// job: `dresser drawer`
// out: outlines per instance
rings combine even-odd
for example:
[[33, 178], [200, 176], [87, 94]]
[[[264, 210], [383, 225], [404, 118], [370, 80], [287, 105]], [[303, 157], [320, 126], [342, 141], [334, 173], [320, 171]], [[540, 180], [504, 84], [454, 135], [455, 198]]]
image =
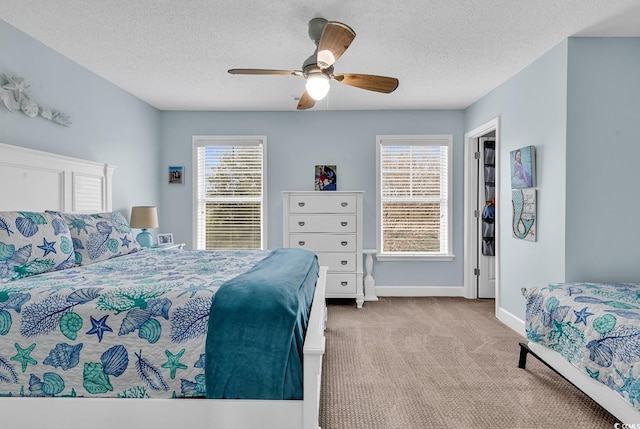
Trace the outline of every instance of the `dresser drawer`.
[[319, 252], [356, 252], [356, 234], [310, 234], [289, 234], [289, 247], [296, 248], [301, 248], [312, 251]]
[[356, 215], [324, 215], [320, 216], [308, 215], [291, 215], [289, 219], [289, 228], [290, 232], [313, 232], [324, 233], [328, 232], [335, 233], [356, 233]]
[[327, 295], [334, 294], [352, 294], [356, 293], [356, 280], [357, 278], [355, 274], [336, 274], [329, 273], [327, 276], [326, 293]]
[[316, 253], [318, 258], [318, 262], [320, 266], [326, 266], [329, 268], [329, 272], [356, 272], [356, 253]]
[[356, 195], [325, 195], [323, 192], [322, 196], [296, 195], [291, 195], [289, 211], [292, 213], [356, 213], [357, 208]]

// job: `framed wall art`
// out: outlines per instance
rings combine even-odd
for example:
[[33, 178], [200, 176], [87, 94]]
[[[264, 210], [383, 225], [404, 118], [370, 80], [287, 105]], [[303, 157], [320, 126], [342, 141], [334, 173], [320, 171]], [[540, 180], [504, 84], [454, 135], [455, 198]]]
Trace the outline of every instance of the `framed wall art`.
[[184, 167], [182, 166], [170, 166], [168, 167], [169, 179], [169, 184], [183, 184], [184, 176]]
[[536, 241], [537, 236], [536, 213], [536, 189], [514, 189], [512, 193], [513, 219], [512, 228], [513, 237], [519, 239], [530, 241]]
[[527, 146], [510, 152], [511, 172], [511, 188], [514, 189], [530, 188], [536, 186], [536, 176], [535, 172], [536, 168], [535, 155], [535, 146]]

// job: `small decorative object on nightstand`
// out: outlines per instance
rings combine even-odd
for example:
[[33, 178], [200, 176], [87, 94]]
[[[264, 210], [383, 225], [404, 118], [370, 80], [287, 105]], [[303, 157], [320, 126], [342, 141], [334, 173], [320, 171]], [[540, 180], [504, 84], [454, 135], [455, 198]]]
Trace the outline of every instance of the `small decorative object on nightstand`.
[[153, 246], [153, 237], [147, 229], [150, 228], [158, 228], [158, 221], [157, 210], [155, 206], [133, 206], [131, 214], [130, 226], [133, 228], [139, 228], [143, 230], [136, 236], [136, 240], [140, 245], [140, 246], [148, 248]]
[[173, 234], [171, 233], [165, 233], [161, 234], [158, 234], [158, 246], [173, 244]]

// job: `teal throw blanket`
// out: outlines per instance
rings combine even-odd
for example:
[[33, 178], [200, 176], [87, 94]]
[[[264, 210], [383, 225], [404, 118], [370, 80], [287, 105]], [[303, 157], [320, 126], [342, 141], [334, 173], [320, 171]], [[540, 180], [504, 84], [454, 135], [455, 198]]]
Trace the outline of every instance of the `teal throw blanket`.
[[247, 399], [302, 399], [302, 385], [303, 343], [319, 270], [316, 255], [306, 250], [283, 248], [275, 250], [248, 271], [224, 283], [215, 294], [212, 302], [206, 341], [205, 363], [206, 393], [207, 398]]

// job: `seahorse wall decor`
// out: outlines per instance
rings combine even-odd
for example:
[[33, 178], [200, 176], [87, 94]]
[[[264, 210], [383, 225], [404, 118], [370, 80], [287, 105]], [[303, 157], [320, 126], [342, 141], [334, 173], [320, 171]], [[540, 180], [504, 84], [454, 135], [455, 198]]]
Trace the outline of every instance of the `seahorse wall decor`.
[[28, 86], [24, 83], [24, 78], [18, 77], [11, 77], [4, 75], [0, 75], [0, 100], [4, 106], [9, 112], [13, 112], [19, 110], [29, 117], [34, 117], [39, 116], [50, 121], [63, 126], [69, 127], [72, 123], [68, 115], [39, 106], [36, 102], [32, 100], [27, 90]]

